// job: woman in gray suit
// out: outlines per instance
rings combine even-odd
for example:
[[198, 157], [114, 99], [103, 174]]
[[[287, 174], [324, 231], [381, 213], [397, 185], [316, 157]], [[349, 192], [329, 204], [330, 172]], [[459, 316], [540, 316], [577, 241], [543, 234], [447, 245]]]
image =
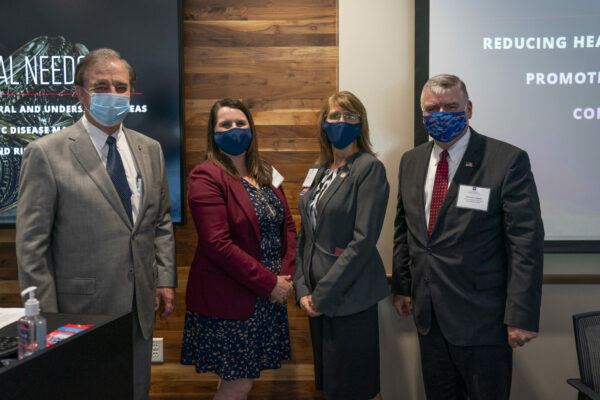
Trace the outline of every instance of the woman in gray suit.
[[378, 301], [387, 296], [389, 291], [383, 263], [376, 247], [384, 219], [389, 192], [384, 165], [376, 158], [371, 148], [366, 110], [358, 98], [349, 92], [339, 92], [329, 97], [319, 114], [318, 129], [320, 152], [318, 164], [310, 168], [304, 182], [299, 203], [302, 225], [298, 241], [294, 283], [298, 304], [308, 313], [313, 346], [316, 388], [323, 391], [326, 399], [362, 400], [382, 398], [379, 392], [379, 364]]

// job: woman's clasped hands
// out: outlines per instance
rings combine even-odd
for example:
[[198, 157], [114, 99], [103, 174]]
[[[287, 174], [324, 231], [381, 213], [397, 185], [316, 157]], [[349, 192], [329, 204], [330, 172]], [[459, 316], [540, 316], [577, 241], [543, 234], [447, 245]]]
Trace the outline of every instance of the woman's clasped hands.
[[284, 305], [287, 299], [293, 291], [293, 281], [291, 275], [285, 275], [283, 276], [277, 276], [277, 282], [270, 295], [270, 299], [272, 303], [276, 302]]

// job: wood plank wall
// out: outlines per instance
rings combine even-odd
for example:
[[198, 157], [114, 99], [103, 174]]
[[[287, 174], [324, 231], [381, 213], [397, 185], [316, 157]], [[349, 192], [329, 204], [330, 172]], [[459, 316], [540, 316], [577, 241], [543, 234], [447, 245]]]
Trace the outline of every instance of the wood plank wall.
[[[295, 220], [299, 223], [297, 204], [300, 187], [308, 167], [317, 158], [316, 117], [323, 101], [337, 88], [338, 49], [337, 44], [337, 0], [183, 0], [183, 50], [185, 97], [185, 175], [205, 159], [206, 126], [209, 109], [216, 100], [225, 97], [242, 98], [250, 108], [257, 126], [261, 155], [285, 176], [284, 186]], [[184, 297], [188, 273], [196, 243], [196, 232], [186, 207], [186, 223], [175, 228], [179, 279], [175, 313], [165, 321], [157, 321], [155, 337], [163, 337], [165, 345], [165, 364], [153, 365], [151, 399], [211, 399], [216, 387], [217, 377], [211, 374], [196, 374], [193, 367], [178, 364], [185, 309]], [[285, 363], [281, 370], [265, 371], [254, 387], [250, 399], [298, 400], [320, 398], [314, 391], [311, 351], [307, 319], [290, 301], [288, 305], [292, 343], [292, 360]], [[15, 230], [0, 228], [0, 307], [21, 307], [15, 252]]]
[[[185, 84], [186, 174], [205, 159], [206, 126], [210, 108], [216, 100], [225, 97], [240, 97], [249, 107], [256, 123], [261, 156], [276, 167], [285, 178], [283, 186], [295, 219], [299, 223], [297, 201], [301, 185], [308, 167], [317, 158], [316, 115], [326, 97], [336, 90], [338, 57], [337, 38], [337, 0], [183, 0], [183, 48]], [[194, 367], [178, 365], [185, 306], [184, 299], [187, 276], [196, 244], [196, 234], [188, 211], [186, 224], [176, 228], [177, 254], [179, 285], [175, 315], [164, 321], [158, 321], [155, 336], [165, 339], [165, 364], [153, 366], [151, 399], [212, 398], [218, 380], [214, 374], [196, 374]], [[252, 390], [250, 399], [311, 399], [320, 397], [314, 391], [312, 360], [307, 318], [290, 301], [288, 305], [292, 345], [292, 361], [286, 362], [281, 370], [264, 372]]]

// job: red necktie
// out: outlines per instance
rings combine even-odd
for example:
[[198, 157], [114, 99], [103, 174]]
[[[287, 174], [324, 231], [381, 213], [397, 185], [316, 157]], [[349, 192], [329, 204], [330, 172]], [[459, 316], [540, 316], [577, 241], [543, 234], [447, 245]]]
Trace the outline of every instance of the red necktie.
[[430, 210], [428, 228], [428, 235], [431, 236], [438, 214], [446, 193], [448, 185], [448, 164], [446, 158], [448, 154], [447, 150], [443, 150], [440, 156], [440, 159], [437, 165], [432, 196]]

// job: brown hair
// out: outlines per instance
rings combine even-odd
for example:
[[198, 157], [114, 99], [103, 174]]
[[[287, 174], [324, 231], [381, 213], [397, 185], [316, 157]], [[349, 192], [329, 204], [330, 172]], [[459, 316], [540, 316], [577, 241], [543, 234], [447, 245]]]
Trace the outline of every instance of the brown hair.
[[327, 100], [320, 111], [318, 118], [318, 126], [317, 126], [320, 151], [318, 162], [319, 166], [329, 166], [333, 161], [333, 156], [332, 145], [322, 127], [329, 113], [330, 105], [333, 104], [345, 110], [358, 114], [362, 125], [361, 129], [361, 133], [356, 140], [359, 151], [368, 153], [375, 156], [370, 140], [367, 113], [365, 108], [361, 101], [352, 93], [348, 91], [343, 91], [332, 94]]
[[134, 70], [128, 62], [120, 56], [118, 52], [114, 50], [106, 48], [101, 48], [92, 51], [79, 61], [75, 71], [75, 85], [83, 87], [85, 82], [85, 73], [88, 67], [105, 61], [114, 60], [121, 61], [128, 71], [130, 88], [132, 90], [136, 82], [136, 74]]
[[243, 102], [239, 100], [230, 98], [225, 98], [215, 102], [211, 109], [207, 129], [207, 151], [206, 158], [220, 166], [231, 176], [239, 175], [232, 162], [229, 157], [220, 150], [214, 139], [215, 128], [217, 124], [217, 115], [219, 110], [223, 107], [228, 107], [242, 111], [248, 120], [252, 134], [252, 140], [246, 152], [246, 167], [250, 176], [258, 182], [262, 186], [267, 186], [271, 184], [272, 178], [272, 168], [265, 162], [259, 158], [257, 137], [255, 125], [249, 110]]

